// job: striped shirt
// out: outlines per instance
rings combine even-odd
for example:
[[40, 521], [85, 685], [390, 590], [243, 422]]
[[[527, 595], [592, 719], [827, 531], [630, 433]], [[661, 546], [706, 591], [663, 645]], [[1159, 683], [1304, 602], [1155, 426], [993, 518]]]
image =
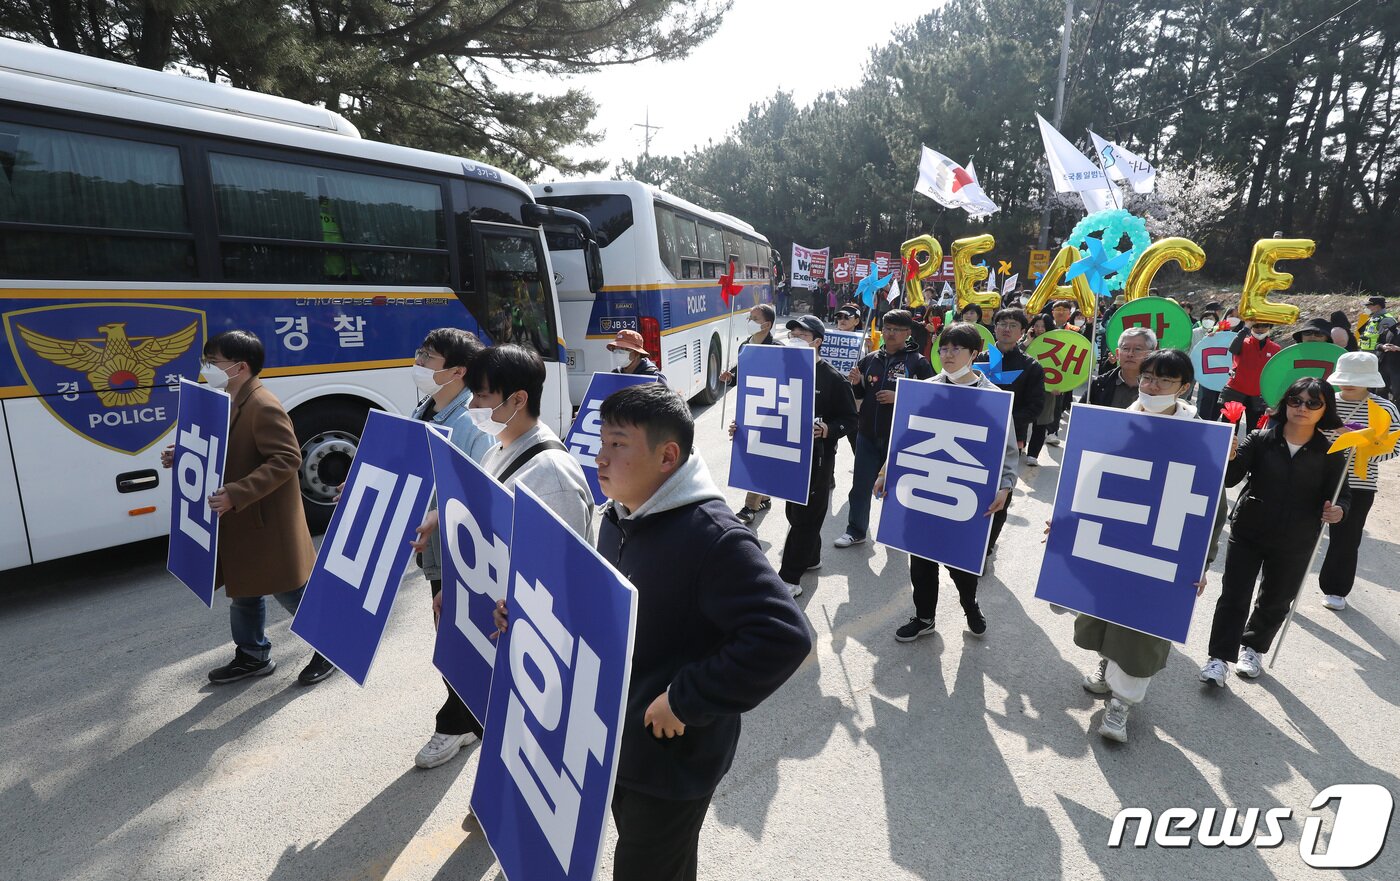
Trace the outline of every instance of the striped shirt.
[[[1338, 414], [1343, 422], [1365, 428], [1369, 427], [1368, 400], [1364, 399], [1356, 402], [1345, 401], [1339, 396], [1336, 401]], [[1349, 485], [1352, 490], [1364, 490], [1374, 492], [1378, 489], [1378, 470], [1377, 463], [1400, 456], [1400, 447], [1386, 455], [1373, 458], [1368, 463], [1366, 478], [1359, 481], [1349, 467]], [[1387, 400], [1374, 395], [1369, 395], [1369, 401], [1374, 401], [1389, 413], [1392, 423], [1392, 431], [1400, 427], [1400, 414], [1394, 404]]]

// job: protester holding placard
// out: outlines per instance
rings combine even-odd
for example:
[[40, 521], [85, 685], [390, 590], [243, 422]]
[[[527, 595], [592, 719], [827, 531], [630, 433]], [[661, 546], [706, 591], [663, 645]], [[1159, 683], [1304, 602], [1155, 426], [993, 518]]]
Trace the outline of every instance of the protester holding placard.
[[[232, 662], [208, 672], [210, 682], [221, 684], [272, 673], [276, 665], [270, 657], [271, 644], [265, 633], [266, 614], [265, 597], [272, 596], [292, 615], [298, 608], [317, 556], [306, 523], [298, 477], [302, 457], [292, 422], [278, 399], [257, 379], [266, 358], [263, 343], [253, 332], [233, 329], [209, 338], [203, 349], [202, 376], [212, 387], [226, 390], [232, 399], [228, 446], [223, 485], [210, 495], [209, 506], [219, 517], [218, 571], [216, 577], [230, 599], [230, 625], [236, 649]], [[318, 651], [297, 677], [303, 685], [317, 683], [333, 673], [335, 668]], [[167, 448], [162, 457], [163, 466], [170, 469], [172, 448]]]
[[[1095, 694], [1110, 696], [1098, 731], [1101, 736], [1119, 742], [1128, 742], [1127, 725], [1130, 708], [1142, 702], [1152, 677], [1165, 667], [1170, 651], [1171, 641], [1081, 613], [1074, 620], [1074, 641], [1079, 647], [1100, 653], [1100, 660], [1094, 671], [1083, 677], [1083, 688]], [[1198, 418], [1197, 410], [1179, 396], [1186, 392], [1194, 380], [1194, 370], [1190, 357], [1177, 349], [1153, 352], [1142, 361], [1139, 382], [1139, 399], [1123, 409], [1133, 412], [1187, 419]], [[1224, 504], [1219, 507], [1205, 565], [1208, 570], [1216, 555], [1218, 538], [1224, 523]], [[1197, 595], [1204, 591], [1207, 577], [1203, 574], [1197, 585]]]
[[881, 348], [861, 359], [849, 376], [855, 397], [861, 401], [856, 439], [853, 485], [848, 497], [848, 522], [845, 532], [833, 542], [836, 548], [846, 548], [865, 541], [867, 537], [873, 485], [885, 458], [893, 415], [896, 385], [900, 378], [928, 379], [935, 375], [932, 366], [924, 356], [905, 347], [912, 333], [913, 319], [908, 311], [896, 308], [883, 316], [884, 331]]
[[[1039, 467], [1038, 459], [1051, 431], [1057, 427], [1060, 394], [1046, 390], [1041, 400], [1040, 408], [1033, 417], [1026, 449], [1025, 465], [1032, 467]], [[1038, 337], [1055, 329], [1050, 315], [1040, 314], [1030, 318], [1024, 339], [1023, 348], [1028, 347]], [[1043, 377], [1044, 371], [1042, 366], [1041, 371]]]
[[[790, 528], [785, 542], [779, 575], [795, 598], [804, 592], [800, 582], [803, 572], [819, 569], [821, 565], [821, 528], [827, 514], [834, 477], [834, 467], [839, 439], [854, 433], [858, 418], [852, 389], [847, 377], [822, 358], [817, 358], [815, 376], [815, 413], [813, 457], [808, 499], [804, 506], [789, 501], [784, 508]], [[800, 341], [819, 351], [825, 334], [823, 323], [812, 315], [788, 321], [789, 339]]]
[[[940, 337], [938, 354], [944, 369], [930, 381], [997, 390], [996, 384], [971, 366], [982, 349], [984, 339], [972, 323], [960, 322], [947, 328]], [[894, 632], [896, 641], [908, 642], [933, 632], [939, 591], [939, 563], [910, 554], [910, 577], [916, 614]], [[950, 576], [958, 592], [969, 630], [979, 637], [987, 631], [987, 623], [976, 600], [980, 579], [977, 574], [947, 566]], [[1008, 505], [1017, 479], [1018, 455], [1013, 432], [1008, 431], [1005, 440], [1006, 447], [999, 476], [998, 491], [985, 516], [993, 516]], [[885, 466], [881, 465], [872, 489], [874, 497], [883, 498], [885, 494]]]
[[634, 330], [625, 329], [617, 332], [614, 340], [607, 345], [613, 364], [612, 372], [633, 375], [660, 376], [662, 371], [649, 358], [640, 333]]
[[[999, 366], [992, 367], [991, 354], [980, 356], [976, 368], [983, 371], [995, 385], [1014, 394], [1012, 417], [1018, 456], [1028, 442], [1032, 424], [1040, 414], [1046, 396], [1044, 368], [1020, 347], [1020, 341], [1029, 328], [1030, 320], [1024, 311], [1018, 308], [1006, 308], [997, 312], [994, 318], [995, 350], [999, 357]], [[993, 551], [1007, 518], [1010, 506], [1009, 502], [993, 516], [988, 555]]]
[[1145, 358], [1156, 350], [1158, 345], [1156, 334], [1149, 328], [1137, 326], [1125, 329], [1120, 336], [1116, 349], [1118, 363], [1116, 367], [1094, 379], [1091, 383], [1088, 395], [1088, 403], [1096, 405], [1125, 409], [1138, 399], [1140, 368]]
[[[746, 323], [746, 328], [750, 335], [749, 339], [740, 344], [739, 353], [749, 344], [764, 345], [777, 345], [770, 331], [776, 319], [776, 312], [770, 304], [759, 303], [750, 310]], [[759, 511], [771, 509], [771, 497], [759, 493], [747, 492], [745, 498], [745, 503], [736, 515], [745, 523], [752, 523]], [[736, 366], [732, 371], [725, 371], [719, 378], [724, 382], [737, 384], [738, 380], [737, 355]]]
[[694, 426], [688, 406], [674, 391], [660, 384], [643, 384], [615, 392], [601, 406], [603, 445], [597, 457], [600, 485], [611, 500], [605, 507], [597, 550], [632, 582], [638, 593], [636, 635], [612, 812], [618, 833], [613, 872], [614, 881], [683, 881], [697, 877], [699, 835], [713, 792], [732, 764], [739, 738], [741, 714], [755, 708], [782, 685], [812, 649], [809, 626], [751, 532], [732, 515], [701, 458], [693, 452]]
[[[1343, 480], [1346, 456], [1328, 456], [1330, 441], [1323, 433], [1343, 428], [1332, 387], [1314, 376], [1292, 382], [1266, 428], [1251, 432], [1237, 448], [1234, 439], [1224, 484], [1231, 487], [1248, 477], [1248, 483], [1235, 514], [1228, 547], [1222, 591], [1215, 610], [1209, 645], [1210, 658], [1200, 672], [1200, 681], [1223, 687], [1231, 663], [1238, 661], [1238, 674], [1253, 679], [1262, 674], [1260, 655], [1267, 652], [1302, 584], [1322, 524], [1342, 522], [1350, 505], [1350, 489]], [[1263, 575], [1251, 614], [1250, 606], [1261, 570]], [[1331, 496], [1340, 484], [1341, 490], [1335, 505]]]
[[[1324, 596], [1324, 606], [1335, 611], [1344, 610], [1354, 584], [1360, 543], [1367, 518], [1376, 497], [1379, 476], [1377, 463], [1400, 456], [1400, 449], [1367, 459], [1364, 478], [1350, 472], [1348, 478], [1352, 503], [1343, 521], [1330, 525], [1328, 549], [1319, 574], [1319, 586]], [[1337, 407], [1339, 419], [1347, 426], [1370, 427], [1369, 403], [1373, 402], [1389, 414], [1392, 427], [1400, 426], [1400, 412], [1393, 403], [1368, 391], [1383, 384], [1376, 357], [1368, 352], [1349, 352], [1340, 357], [1328, 383], [1339, 388]]]
[[[494, 442], [493, 438], [475, 427], [469, 411], [473, 397], [466, 385], [466, 372], [484, 348], [475, 335], [461, 329], [447, 327], [430, 331], [415, 354], [413, 376], [416, 388], [425, 396], [412, 413], [413, 418], [450, 428], [450, 443], [474, 461], [479, 462]], [[434, 735], [415, 757], [415, 763], [422, 768], [437, 767], [454, 757], [461, 747], [480, 736], [480, 726], [457, 694], [444, 679], [447, 696], [437, 715]], [[442, 587], [442, 554], [435, 522], [430, 530], [418, 528], [418, 562], [430, 587], [433, 605], [435, 627], [439, 625]]]
[[1273, 341], [1269, 335], [1273, 328], [1272, 324], [1256, 321], [1251, 324], [1240, 323], [1235, 341], [1230, 345], [1230, 352], [1234, 358], [1232, 374], [1221, 396], [1222, 403], [1239, 402], [1245, 406], [1249, 426], [1256, 426], [1268, 408], [1264, 399], [1261, 395], [1260, 378], [1269, 359], [1281, 350], [1279, 344]]

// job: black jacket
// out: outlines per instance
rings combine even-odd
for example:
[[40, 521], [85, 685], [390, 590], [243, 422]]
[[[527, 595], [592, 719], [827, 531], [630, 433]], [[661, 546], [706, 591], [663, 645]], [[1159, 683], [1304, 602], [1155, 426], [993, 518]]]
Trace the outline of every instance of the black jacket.
[[[620, 518], [616, 503], [606, 506], [596, 547], [638, 590], [638, 609], [630, 680], [617, 775], [618, 785], [663, 798], [682, 800], [701, 798], [712, 793], [732, 763], [740, 733], [740, 714], [756, 707], [782, 685], [810, 653], [812, 642], [807, 620], [768, 561], [753, 532], [739, 522], [706, 473], [701, 492], [681, 497], [678, 506], [648, 514], [650, 502], [638, 509], [637, 518]], [[643, 723], [647, 707], [665, 691], [674, 713], [687, 728], [675, 739], [657, 739]], [[672, 481], [685, 478], [684, 470], [704, 467], [694, 456], [657, 494], [673, 492]]]
[[1279, 549], [1296, 549], [1305, 552], [1316, 540], [1322, 526], [1321, 518], [1324, 502], [1330, 501], [1340, 481], [1342, 488], [1337, 504], [1345, 511], [1350, 507], [1350, 489], [1342, 479], [1346, 464], [1346, 455], [1326, 453], [1331, 443], [1321, 431], [1291, 457], [1280, 427], [1271, 426], [1250, 433], [1238, 447], [1236, 458], [1227, 465], [1225, 486], [1234, 486], [1247, 476], [1249, 480], [1233, 521], [1231, 538]]
[[853, 387], [854, 397], [863, 401], [859, 414], [858, 433], [874, 441], [883, 450], [888, 444], [894, 408], [894, 403], [880, 404], [874, 400], [877, 392], [883, 390], [895, 391], [898, 378], [929, 379], [935, 374], [929, 361], [920, 353], [908, 348], [892, 356], [883, 348], [861, 358], [855, 367], [861, 375], [861, 382]]
[[827, 434], [824, 439], [815, 439], [812, 471], [816, 473], [834, 463], [835, 453], [840, 438], [853, 435], [857, 428], [858, 414], [852, 389], [847, 377], [828, 362], [819, 357], [816, 362], [815, 395], [815, 416], [826, 424]]
[[1088, 396], [1088, 403], [1096, 405], [1109, 407], [1113, 406], [1113, 398], [1114, 392], [1120, 381], [1121, 367], [1116, 367], [1096, 377], [1091, 381]]
[[[1013, 424], [1018, 426], [1033, 424], [1039, 415], [1046, 395], [1044, 369], [1035, 359], [1029, 357], [1019, 345], [1003, 355], [1002, 373], [1021, 370], [1021, 374], [1008, 384], [995, 381], [999, 388], [1014, 393], [1012, 416]], [[979, 363], [987, 363], [989, 356], [985, 353], [977, 359]]]
[[637, 362], [634, 369], [630, 371], [625, 371], [621, 369], [614, 369], [612, 373], [627, 373], [631, 375], [635, 375], [658, 376], [662, 375], [659, 367], [646, 356], [642, 356]]

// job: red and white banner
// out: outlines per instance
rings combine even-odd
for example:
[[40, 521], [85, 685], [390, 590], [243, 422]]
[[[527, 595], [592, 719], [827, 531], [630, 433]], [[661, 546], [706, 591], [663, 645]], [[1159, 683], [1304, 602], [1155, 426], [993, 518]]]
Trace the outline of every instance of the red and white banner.
[[815, 288], [819, 282], [825, 280], [829, 249], [816, 250], [804, 247], [794, 243], [792, 247], [792, 255], [790, 275], [792, 286], [810, 289]]

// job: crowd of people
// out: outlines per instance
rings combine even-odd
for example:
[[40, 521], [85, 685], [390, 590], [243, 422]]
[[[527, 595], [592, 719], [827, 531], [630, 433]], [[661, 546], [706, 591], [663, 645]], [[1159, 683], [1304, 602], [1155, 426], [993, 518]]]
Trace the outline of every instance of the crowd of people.
[[[432, 330], [414, 353], [413, 380], [422, 397], [412, 418], [452, 428], [451, 443], [506, 486], [525, 485], [634, 584], [639, 594], [636, 638], [612, 810], [618, 831], [614, 879], [695, 879], [699, 836], [711, 797], [735, 756], [741, 714], [759, 705], [790, 676], [812, 648], [812, 630], [795, 600], [822, 563], [822, 534], [843, 445], [852, 451], [845, 527], [832, 546], [841, 550], [870, 540], [871, 503], [883, 496], [897, 380], [904, 378], [1011, 391], [1014, 400], [1002, 471], [990, 507], [992, 556], [1024, 466], [1038, 467], [1044, 444], [1056, 445], [1077, 396], [1046, 391], [1044, 372], [1025, 347], [1050, 330], [1079, 330], [1095, 344], [1106, 315], [1088, 322], [1070, 301], [1060, 301], [1033, 317], [1013, 302], [987, 317], [975, 306], [958, 314], [895, 308], [873, 316], [856, 302], [822, 310], [841, 331], [878, 323], [877, 345], [845, 375], [819, 356], [828, 324], [813, 313], [789, 318], [779, 339], [775, 309], [764, 303], [749, 310], [747, 345], [797, 345], [818, 349], [812, 475], [806, 504], [786, 503], [788, 532], [776, 571], [751, 526], [772, 501], [752, 492], [733, 513], [695, 444], [690, 407], [662, 382], [630, 386], [602, 403], [598, 482], [609, 501], [598, 510], [580, 464], [539, 416], [546, 367], [533, 349], [508, 343], [487, 347], [465, 330]], [[1268, 421], [1231, 447], [1226, 484], [1246, 483], [1233, 517], [1202, 683], [1223, 686], [1232, 663], [1242, 677], [1255, 677], [1301, 584], [1313, 542], [1325, 525], [1332, 533], [1320, 580], [1326, 607], [1343, 611], [1354, 584], [1365, 520], [1377, 490], [1376, 465], [1344, 479], [1341, 458], [1327, 455], [1328, 439], [1346, 424], [1367, 424], [1368, 402], [1377, 402], [1400, 424], [1394, 404], [1371, 390], [1396, 391], [1400, 333], [1382, 302], [1372, 302], [1373, 319], [1358, 334], [1333, 322], [1308, 322], [1294, 339], [1334, 338], [1349, 346], [1329, 384], [1312, 378], [1294, 381], [1275, 410], [1259, 399], [1258, 369], [1278, 349], [1262, 323], [1242, 321], [1211, 303], [1199, 315], [1198, 332], [1237, 329], [1232, 380], [1218, 399], [1196, 384], [1191, 359], [1179, 350], [1160, 350], [1152, 330], [1131, 327], [1098, 359], [1102, 368], [1081, 389], [1079, 401], [1178, 418], [1215, 418], [1221, 404], [1236, 400]], [[262, 342], [250, 332], [235, 329], [210, 338], [203, 349], [203, 377], [233, 399], [225, 483], [209, 499], [220, 518], [219, 581], [229, 595], [234, 658], [208, 675], [217, 684], [265, 675], [275, 669], [265, 628], [267, 596], [295, 612], [316, 556], [301, 511], [296, 475], [301, 458], [289, 417], [258, 377], [264, 362]], [[1077, 616], [1073, 641], [1097, 656], [1082, 686], [1109, 699], [1098, 733], [1126, 743], [1128, 716], [1168, 657], [1170, 642], [1086, 615]], [[913, 555], [909, 569], [913, 614], [891, 636], [909, 643], [936, 630], [940, 568], [948, 568], [969, 632], [981, 637], [990, 626], [977, 601], [979, 576]], [[415, 763], [426, 769], [443, 765], [483, 734], [483, 726], [450, 687]], [[442, 567], [436, 510], [428, 512], [413, 543], [430, 590], [435, 626], [441, 614]], [[622, 330], [612, 344], [615, 372], [657, 374], [639, 334]], [[315, 652], [299, 679], [310, 686], [335, 672], [327, 660]], [[1008, 380], [999, 386], [983, 369], [995, 353]], [[502, 601], [495, 618], [504, 633], [511, 613]], [[1227, 517], [1223, 499], [1214, 523], [1217, 537]], [[984, 351], [984, 319], [997, 351]]]

